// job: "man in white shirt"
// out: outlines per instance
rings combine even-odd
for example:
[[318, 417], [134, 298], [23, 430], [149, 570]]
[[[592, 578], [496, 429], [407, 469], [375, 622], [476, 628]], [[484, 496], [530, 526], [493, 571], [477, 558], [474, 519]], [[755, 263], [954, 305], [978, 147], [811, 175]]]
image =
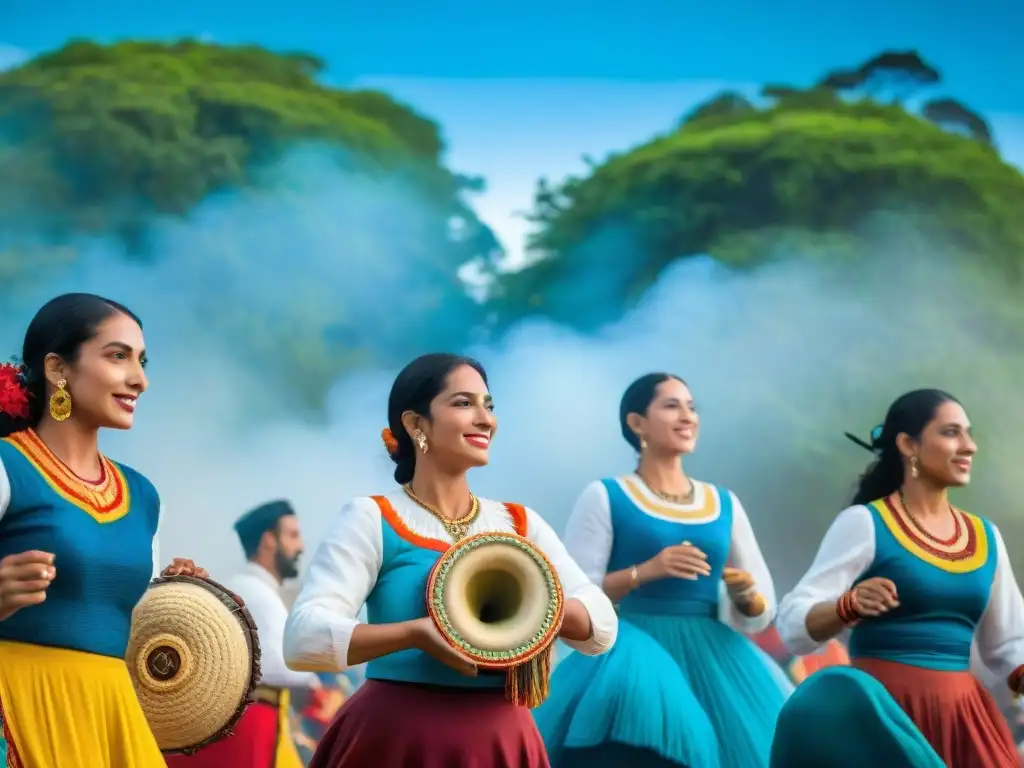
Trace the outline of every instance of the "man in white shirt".
[[252, 702], [233, 729], [232, 735], [201, 749], [189, 757], [175, 756], [172, 768], [244, 768], [301, 768], [303, 764], [292, 738], [290, 723], [290, 688], [305, 691], [321, 687], [315, 673], [292, 671], [285, 666], [282, 647], [288, 609], [282, 596], [282, 581], [298, 576], [298, 561], [303, 549], [297, 517], [289, 502], [281, 500], [261, 505], [239, 518], [234, 525], [248, 563], [224, 585], [241, 598], [256, 624], [260, 648], [261, 682], [251, 696]]
[[[279, 749], [286, 745], [298, 757], [291, 736], [288, 718], [289, 706], [289, 689], [307, 690], [321, 687], [316, 673], [292, 671], [285, 666], [283, 655], [283, 639], [288, 610], [282, 594], [282, 583], [299, 575], [298, 561], [304, 549], [297, 515], [288, 501], [278, 500], [259, 506], [239, 518], [234, 525], [248, 563], [225, 585], [242, 598], [258, 629], [261, 651], [261, 683], [252, 697], [257, 701], [277, 707], [280, 715]], [[290, 765], [278, 759], [276, 766]]]

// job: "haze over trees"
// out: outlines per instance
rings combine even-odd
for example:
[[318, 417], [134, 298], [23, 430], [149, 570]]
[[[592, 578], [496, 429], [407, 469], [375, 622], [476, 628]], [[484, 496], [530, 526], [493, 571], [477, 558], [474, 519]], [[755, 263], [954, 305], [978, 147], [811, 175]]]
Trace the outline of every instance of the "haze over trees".
[[[0, 74], [0, 296], [15, 296], [27, 286], [59, 279], [69, 266], [91, 257], [83, 243], [102, 241], [129, 262], [144, 263], [170, 259], [221, 284], [221, 292], [189, 310], [230, 335], [239, 351], [259, 360], [279, 359], [281, 373], [309, 387], [308, 398], [316, 401], [337, 374], [351, 365], [383, 362], [418, 349], [433, 336], [407, 332], [433, 316], [436, 332], [458, 346], [480, 321], [482, 308], [467, 295], [457, 271], [467, 263], [485, 264], [500, 255], [500, 244], [475, 214], [469, 200], [484, 182], [447, 167], [441, 130], [435, 122], [381, 92], [335, 88], [320, 81], [325, 63], [308, 53], [275, 53], [256, 46], [229, 47], [186, 40], [177, 43], [125, 42], [107, 46], [80, 39]], [[303, 221], [295, 197], [317, 193], [301, 187], [303, 174], [282, 181], [276, 165], [298, 146], [316, 146], [319, 156], [306, 178], [333, 168], [333, 203], [318, 200], [317, 221]], [[223, 197], [248, 200], [259, 220], [222, 222], [234, 230], [216, 234], [204, 220], [203, 236], [183, 240], [173, 224], [187, 225], [201, 204]], [[250, 296], [256, 270], [266, 274], [262, 281], [290, 293], [294, 308], [283, 313]], [[374, 327], [373, 343], [360, 339], [360, 330]], [[312, 240], [328, 253], [306, 254]], [[160, 238], [172, 231], [175, 254]], [[335, 276], [358, 273], [364, 284]], [[375, 302], [367, 294], [367, 284], [381, 293]], [[289, 211], [287, 234], [279, 225]]]
[[[674, 129], [626, 152], [613, 154], [583, 175], [554, 184], [543, 178], [538, 184], [531, 218], [537, 229], [529, 245], [535, 261], [523, 270], [498, 276], [491, 306], [506, 325], [529, 315], [542, 315], [583, 330], [617, 319], [675, 260], [706, 254], [734, 268], [749, 268], [784, 253], [862, 254], [873, 234], [867, 226], [873, 214], [892, 214], [923, 235], [956, 249], [965, 261], [1012, 281], [1021, 280], [1024, 256], [1024, 176], [1000, 158], [985, 120], [965, 105], [944, 96], [922, 97], [941, 83], [940, 71], [915, 52], [882, 52], [855, 68], [832, 71], [807, 88], [770, 83], [755, 100], [733, 91], [719, 94], [689, 112]], [[596, 297], [567, 289], [587, 276], [592, 285], [600, 274], [608, 274]]]
[[[82, 238], [113, 242], [120, 257], [137, 265], [172, 260], [223, 285], [221, 293], [189, 311], [233, 339], [241, 355], [279, 361], [279, 376], [300, 383], [303, 400], [316, 404], [338, 373], [363, 365], [388, 364], [433, 345], [455, 348], [485, 333], [498, 334], [522, 318], [537, 314], [584, 331], [617, 320], [672, 262], [705, 254], [735, 269], [749, 269], [786, 253], [857, 257], [870, 239], [868, 217], [887, 212], [955, 249], [967, 263], [1011, 283], [1020, 280], [1024, 246], [1024, 177], [1001, 159], [983, 116], [941, 93], [941, 72], [914, 51], [883, 52], [856, 67], [829, 72], [807, 87], [768, 83], [757, 96], [725, 91], [691, 110], [661, 136], [601, 160], [589, 159], [584, 174], [558, 182], [538, 181], [531, 218], [537, 228], [529, 244], [534, 262], [516, 273], [500, 272], [501, 246], [472, 210], [471, 199], [484, 183], [447, 166], [441, 128], [434, 121], [383, 93], [336, 88], [323, 83], [324, 62], [307, 53], [275, 53], [256, 46], [227, 47], [186, 40], [176, 43], [75, 41], [0, 75], [0, 301], [59, 276], [88, 256]], [[307, 259], [314, 237], [263, 247], [275, 238], [273, 213], [292, 211], [297, 222], [304, 197], [272, 172], [289, 150], [312, 143], [329, 151], [333, 168], [343, 171], [349, 198], [300, 226], [300, 233], [327, 232], [332, 252]], [[231, 195], [260, 204], [266, 215], [227, 232], [211, 234], [197, 251], [190, 240], [173, 253], [154, 238], [169, 221], [187, 224], [207, 202]], [[267, 292], [288, 293], [288, 311], [249, 298], [255, 271], [266, 273]], [[488, 300], [473, 300], [461, 276], [467, 263], [492, 280]], [[272, 255], [254, 264], [254, 250]]]

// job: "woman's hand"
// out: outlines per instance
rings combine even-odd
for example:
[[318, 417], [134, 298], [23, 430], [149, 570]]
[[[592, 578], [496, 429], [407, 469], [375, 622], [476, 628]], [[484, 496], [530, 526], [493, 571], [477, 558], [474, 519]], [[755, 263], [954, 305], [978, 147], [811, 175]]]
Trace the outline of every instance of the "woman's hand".
[[852, 590], [855, 612], [862, 617], [876, 617], [900, 606], [896, 587], [891, 580], [880, 577], [874, 577], [858, 583]]
[[673, 545], [666, 547], [657, 555], [640, 566], [638, 570], [641, 580], [645, 582], [666, 578], [679, 578], [691, 580], [696, 580], [701, 576], [710, 575], [711, 571], [705, 553], [693, 546], [688, 541], [680, 545]]
[[760, 616], [767, 608], [766, 600], [757, 590], [756, 583], [752, 575], [744, 570], [730, 567], [723, 569], [722, 579], [726, 586], [729, 597], [734, 606], [745, 616], [752, 617]]
[[722, 574], [722, 579], [726, 586], [729, 596], [733, 603], [741, 603], [748, 602], [756, 593], [756, 584], [752, 575], [741, 569], [726, 567]]
[[46, 592], [56, 575], [53, 553], [33, 550], [9, 555], [0, 561], [0, 620], [5, 620], [22, 608], [43, 603], [46, 598]]
[[447, 643], [437, 629], [429, 616], [413, 621], [414, 633], [413, 639], [415, 647], [462, 674], [469, 677], [476, 677], [478, 672], [477, 667], [473, 662], [458, 652]]
[[164, 568], [160, 575], [164, 577], [178, 575], [189, 576], [202, 579], [210, 578], [206, 569], [199, 567], [190, 559], [180, 558], [174, 558], [171, 564]]

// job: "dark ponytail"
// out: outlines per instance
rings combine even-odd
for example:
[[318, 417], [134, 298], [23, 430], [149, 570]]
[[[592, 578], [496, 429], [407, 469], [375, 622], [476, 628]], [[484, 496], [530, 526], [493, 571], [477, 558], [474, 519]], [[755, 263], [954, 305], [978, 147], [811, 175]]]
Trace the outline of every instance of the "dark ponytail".
[[854, 442], [876, 454], [877, 458], [860, 477], [851, 505], [865, 504], [886, 497], [897, 491], [903, 485], [905, 474], [904, 460], [897, 446], [896, 438], [901, 434], [905, 434], [918, 441], [924, 429], [934, 418], [939, 407], [947, 402], [959, 402], [951, 395], [938, 389], [920, 389], [901, 395], [889, 408], [884, 423], [873, 430], [870, 442], [864, 441], [849, 433], [845, 435]]
[[92, 294], [71, 293], [58, 296], [40, 308], [28, 326], [23, 344], [21, 360], [21, 377], [29, 397], [29, 417], [23, 420], [0, 412], [0, 438], [28, 428], [37, 426], [42, 419], [48, 402], [49, 392], [44, 368], [47, 355], [55, 354], [72, 366], [77, 360], [81, 346], [94, 337], [100, 325], [115, 314], [126, 314], [142, 326], [137, 316], [121, 304]]
[[388, 401], [388, 426], [393, 440], [387, 440], [389, 454], [395, 463], [394, 478], [396, 482], [403, 485], [411, 481], [413, 477], [418, 449], [402, 423], [402, 415], [409, 410], [425, 418], [430, 418], [430, 403], [445, 389], [449, 375], [463, 365], [469, 366], [478, 372], [486, 384], [487, 376], [481, 364], [472, 358], [446, 353], [432, 353], [416, 358], [399, 373], [392, 386]]

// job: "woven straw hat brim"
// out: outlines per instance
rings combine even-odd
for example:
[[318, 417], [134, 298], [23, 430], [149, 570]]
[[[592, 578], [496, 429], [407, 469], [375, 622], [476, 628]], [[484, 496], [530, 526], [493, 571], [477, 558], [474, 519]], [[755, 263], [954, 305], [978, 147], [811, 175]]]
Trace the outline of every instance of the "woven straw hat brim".
[[155, 578], [134, 612], [126, 662], [140, 703], [160, 749], [166, 753], [190, 753], [228, 734], [249, 703], [249, 696], [259, 681], [259, 644], [256, 626], [240, 598], [216, 582], [185, 576]]

